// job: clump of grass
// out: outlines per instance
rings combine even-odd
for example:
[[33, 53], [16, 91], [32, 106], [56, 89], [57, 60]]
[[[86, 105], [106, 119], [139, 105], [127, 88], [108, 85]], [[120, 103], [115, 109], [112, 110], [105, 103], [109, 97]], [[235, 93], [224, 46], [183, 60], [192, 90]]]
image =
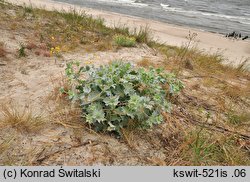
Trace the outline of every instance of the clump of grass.
[[32, 13], [33, 12], [33, 8], [32, 5], [28, 5], [30, 6], [24, 6], [24, 13]]
[[249, 123], [250, 125], [250, 113], [237, 113], [233, 111], [231, 111], [226, 114], [226, 115], [229, 123], [235, 125], [239, 125]]
[[1, 111], [0, 111], [3, 116], [3, 117], [0, 121], [2, 123], [7, 126], [8, 125], [17, 130], [21, 132], [28, 133], [34, 133], [38, 132], [43, 128], [45, 127], [45, 121], [41, 115], [34, 115], [31, 111], [27, 109], [19, 110], [14, 106], [5, 106], [5, 105], [1, 107]]
[[136, 43], [136, 39], [134, 37], [130, 37], [122, 35], [117, 35], [115, 36], [114, 37], [114, 41], [118, 46], [127, 47], [134, 47]]
[[144, 43], [150, 45], [151, 45], [153, 41], [152, 42], [151, 34], [150, 30], [148, 26], [142, 27], [144, 26], [141, 26], [138, 31], [135, 29], [133, 34], [132, 34], [134, 38], [135, 36], [136, 42], [140, 43]]
[[106, 28], [106, 26], [104, 24], [104, 20], [101, 18], [96, 18], [96, 19], [89, 15], [88, 15], [83, 11], [78, 11], [75, 9], [70, 9], [72, 10], [65, 12], [67, 11], [64, 11], [56, 12], [65, 19], [67, 23], [71, 24], [80, 25], [80, 24], [86, 28], [90, 30], [96, 30]]
[[144, 43], [148, 45], [151, 45], [153, 43], [151, 35], [150, 28], [148, 26], [142, 27], [144, 26], [141, 26], [138, 31], [138, 28], [134, 28], [134, 30], [130, 31], [130, 28], [125, 25], [121, 25], [119, 26], [115, 26], [112, 30], [112, 32], [116, 33], [116, 34], [125, 36], [130, 37], [134, 37], [135, 41], [139, 43]]
[[71, 10], [67, 12], [67, 11], [56, 12], [60, 15], [67, 21], [65, 22], [76, 24], [80, 23], [84, 20], [86, 16], [85, 12], [81, 12], [79, 11], [78, 13], [76, 9], [69, 9]]
[[124, 24], [123, 25], [117, 24], [119, 25], [114, 25], [113, 31], [117, 34], [120, 34], [128, 36], [130, 35], [130, 31], [128, 27]]
[[239, 101], [241, 97], [242, 98], [246, 98], [250, 96], [249, 95], [250, 84], [246, 84], [245, 87], [236, 85], [231, 85], [227, 83], [223, 83], [225, 84], [221, 86], [221, 90], [222, 90], [224, 94], [235, 101]]
[[188, 36], [186, 37], [187, 41], [187, 42], [182, 45], [181, 47], [169, 46], [164, 44], [154, 43], [153, 42], [152, 47], [159, 51], [163, 54], [168, 58], [170, 58], [175, 61], [174, 62], [178, 68], [179, 70], [186, 69], [186, 68], [192, 70], [197, 71], [203, 74], [209, 74], [213, 72], [214, 73], [218, 74], [225, 73], [225, 72], [230, 73], [230, 75], [234, 74], [238, 70], [228, 67], [230, 66], [223, 65], [222, 63], [224, 59], [221, 52], [218, 52], [213, 54], [209, 54], [204, 52], [197, 49], [197, 43], [196, 39], [197, 35], [198, 34], [189, 32]]
[[[85, 12], [79, 11], [75, 9], [72, 9], [68, 11], [49, 11], [38, 9], [33, 13], [37, 16], [42, 16], [44, 20], [49, 22], [49, 26], [40, 27], [40, 25], [36, 26], [40, 29], [37, 34], [40, 35], [40, 41], [46, 44], [48, 48], [57, 47], [55, 46], [60, 46], [63, 52], [66, 52], [77, 48], [82, 47], [87, 50], [87, 49], [92, 51], [101, 50], [107, 50], [112, 49], [112, 38], [114, 34], [112, 30], [104, 25], [103, 19], [99, 18], [96, 19], [91, 16], [85, 14]], [[66, 23], [69, 26], [65, 26]]]
[[148, 68], [152, 66], [153, 66], [152, 60], [151, 62], [149, 59], [146, 58], [144, 58], [138, 62], [137, 65], [141, 67]]
[[237, 68], [238, 71], [244, 72], [248, 72], [250, 69], [250, 59], [248, 59], [250, 58], [246, 59], [243, 61], [241, 61], [241, 62]]
[[25, 48], [24, 43], [23, 45], [21, 42], [20, 47], [18, 50], [18, 56], [19, 58], [24, 57], [26, 57], [26, 51], [25, 53], [26, 46]]
[[196, 70], [199, 70], [207, 72], [216, 72], [217, 74], [222, 72], [226, 70], [227, 68], [227, 66], [222, 65], [223, 58], [221, 54], [219, 52], [214, 54], [207, 54], [203, 52], [199, 51], [195, 49], [193, 50], [192, 50], [187, 53], [187, 57], [192, 61], [196, 68]]
[[180, 48], [175, 46], [170, 46], [162, 43], [154, 42], [151, 44], [151, 48], [152, 47], [157, 50], [164, 55], [166, 55], [167, 58], [172, 57], [176, 57], [178, 54], [180, 50]]
[[181, 150], [181, 155], [180, 157], [184, 160], [186, 164], [191, 165], [249, 165], [250, 161], [248, 157], [247, 151], [246, 151], [236, 144], [238, 139], [236, 136], [227, 136], [219, 134], [209, 132], [208, 130], [203, 129], [199, 129], [191, 132], [187, 135], [183, 143]]
[[154, 42], [151, 45], [152, 48], [154, 48], [161, 53], [166, 56], [167, 60], [168, 60], [167, 65], [162, 65], [169, 67], [173, 66], [180, 71], [186, 68], [204, 76], [211, 76], [211, 73], [213, 73], [213, 76], [219, 76], [223, 79], [234, 78], [238, 78], [238, 76], [243, 76], [241, 77], [249, 78], [249, 72], [245, 71], [247, 66], [247, 62], [245, 60], [242, 64], [244, 65], [238, 68], [234, 68], [222, 63], [225, 59], [222, 54], [222, 52], [217, 52], [212, 54], [201, 51], [196, 48], [195, 43], [195, 36], [189, 35], [188, 37], [187, 43], [180, 47], [171, 46]]

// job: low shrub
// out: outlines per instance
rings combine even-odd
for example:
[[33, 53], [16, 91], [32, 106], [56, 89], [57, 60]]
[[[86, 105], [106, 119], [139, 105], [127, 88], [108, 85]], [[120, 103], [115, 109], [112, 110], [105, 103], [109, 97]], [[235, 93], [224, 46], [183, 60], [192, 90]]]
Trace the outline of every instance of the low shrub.
[[134, 47], [136, 43], [136, 39], [134, 37], [130, 37], [122, 35], [116, 35], [114, 38], [115, 43], [120, 46], [125, 47]]
[[151, 68], [147, 70], [143, 68], [138, 68], [133, 66], [129, 63], [124, 63], [117, 61], [108, 65], [97, 68], [91, 66], [79, 67], [79, 63], [67, 63], [66, 74], [72, 86], [72, 90], [61, 90], [68, 94], [70, 99], [75, 101], [79, 101], [83, 112], [83, 117], [85, 121], [94, 127], [96, 131], [114, 131], [120, 133], [120, 129], [125, 127], [131, 122], [140, 128], [146, 129], [150, 128], [154, 125], [159, 124], [163, 121], [163, 116], [164, 112], [170, 112], [171, 104], [167, 98], [167, 95], [177, 94], [183, 87], [182, 82], [175, 78], [173, 74], [164, 72], [160, 69]]

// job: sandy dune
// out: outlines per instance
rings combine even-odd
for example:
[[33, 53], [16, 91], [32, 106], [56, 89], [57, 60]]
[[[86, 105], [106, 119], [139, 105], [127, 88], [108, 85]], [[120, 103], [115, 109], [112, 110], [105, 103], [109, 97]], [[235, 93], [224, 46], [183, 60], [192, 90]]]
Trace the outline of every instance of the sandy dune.
[[155, 39], [162, 42], [175, 46], [180, 46], [187, 42], [186, 36], [188, 35], [189, 31], [192, 33], [198, 33], [196, 39], [198, 43], [197, 47], [201, 50], [207, 52], [211, 53], [215, 53], [219, 52], [222, 53], [226, 60], [225, 63], [229, 63], [233, 65], [238, 65], [243, 61], [250, 58], [250, 41], [233, 40], [225, 39], [222, 35], [201, 31], [196, 29], [185, 27], [176, 26], [172, 25], [151, 20], [114, 13], [75, 6], [65, 3], [61, 3], [55, 2], [48, 0], [8, 0], [10, 2], [18, 4], [28, 4], [32, 3], [33, 6], [39, 7], [43, 7], [47, 9], [56, 9], [58, 10], [63, 9], [67, 10], [74, 7], [74, 8], [84, 10], [86, 13], [91, 14], [96, 17], [100, 17], [105, 19], [107, 25], [112, 26], [115, 24], [125, 24], [130, 27], [149, 26], [153, 33]]
[[[197, 165], [197, 153], [194, 147], [198, 141], [196, 135], [201, 132], [200, 126], [204, 127], [201, 141], [202, 145], [200, 153], [205, 154], [199, 160], [199, 165], [250, 165], [249, 155], [250, 133], [249, 124], [249, 77], [241, 72], [229, 69], [218, 70], [223, 66], [214, 65], [198, 68], [195, 64], [187, 67], [180, 62], [176, 64], [175, 60], [166, 59], [166, 55], [141, 44], [132, 48], [122, 48], [116, 49], [108, 48], [104, 50], [95, 49], [88, 51], [88, 45], [95, 47], [102, 44], [91, 44], [83, 45], [78, 43], [79, 49], [62, 52], [62, 57], [58, 59], [55, 55], [45, 56], [50, 47], [45, 44], [53, 40], [50, 33], [45, 34], [48, 40], [43, 41], [39, 35], [55, 28], [56, 22], [62, 20], [62, 16], [52, 21], [48, 15], [36, 13], [33, 19], [28, 13], [23, 17], [16, 17], [23, 14], [23, 9], [15, 6], [0, 6], [0, 51], [2, 46], [7, 55], [0, 54], [0, 165], [22, 165], [26, 166], [35, 165], [69, 166], [110, 165], [116, 166], [121, 165], [133, 166], [140, 165], [158, 166], [167, 165]], [[59, 88], [67, 86], [65, 74], [66, 63], [76, 60], [85, 65], [90, 63], [96, 66], [115, 60], [127, 61], [138, 66], [142, 63], [158, 67], [162, 67], [168, 71], [174, 71], [179, 66], [178, 76], [185, 85], [183, 92], [174, 99], [172, 114], [166, 115], [164, 123], [154, 129], [146, 131], [125, 129], [124, 139], [116, 139], [113, 134], [93, 132], [82, 120], [82, 110], [66, 99], [64, 95], [59, 93]], [[189, 29], [167, 25], [162, 23], [110, 13], [86, 9], [88, 13], [106, 18], [107, 24], [111, 26], [114, 21], [127, 22], [131, 27], [149, 24], [154, 32], [155, 38], [173, 45], [180, 45], [184, 42]], [[231, 46], [227, 54], [234, 54], [240, 57], [244, 54], [236, 49], [243, 50], [250, 44], [242, 41], [233, 42], [225, 39], [219, 35], [196, 31], [200, 40], [199, 47], [206, 46], [208, 52], [211, 46], [215, 52], [219, 44], [225, 50], [226, 46]], [[45, 4], [48, 9], [70, 9], [68, 4], [54, 4], [48, 1], [35, 0], [35, 4], [40, 7]], [[26, 56], [18, 56], [21, 42], [25, 45]], [[54, 26], [47, 29], [41, 27], [50, 23]], [[209, 43], [209, 36], [215, 39], [213, 43]], [[92, 34], [80, 34], [80, 36], [88, 37]], [[35, 22], [39, 24], [39, 28], [34, 28]], [[59, 27], [64, 27], [64, 20]], [[78, 30], [71, 33], [82, 33]], [[15, 1], [21, 4], [25, 1]], [[71, 39], [68, 43], [75, 43]], [[29, 43], [34, 43], [33, 48]], [[239, 116], [243, 121], [238, 121]], [[229, 43], [223, 45], [223, 41]]]

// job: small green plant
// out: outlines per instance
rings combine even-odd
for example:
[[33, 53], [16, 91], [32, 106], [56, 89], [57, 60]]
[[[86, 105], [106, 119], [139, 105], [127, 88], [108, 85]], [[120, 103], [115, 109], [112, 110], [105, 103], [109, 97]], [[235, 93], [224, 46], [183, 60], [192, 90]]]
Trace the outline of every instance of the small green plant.
[[152, 43], [152, 40], [150, 28], [147, 26], [143, 27], [142, 25], [139, 29], [140, 30], [134, 29], [133, 37], [134, 36], [136, 40], [136, 42], [141, 43], [145, 43], [149, 45]]
[[61, 11], [57, 12], [59, 16], [60, 14], [66, 21], [68, 23], [72, 25], [72, 24], [76, 26], [77, 25], [83, 25], [86, 29], [91, 30], [101, 30], [106, 29], [106, 28], [104, 24], [104, 19], [100, 18], [93, 18], [93, 17], [88, 15], [83, 11], [79, 11], [75, 9], [71, 9], [68, 11]]
[[146, 43], [144, 44], [150, 45], [154, 42], [153, 41], [151, 34], [151, 31], [149, 27], [147, 26], [144, 27], [142, 26], [138, 28], [135, 28], [131, 30], [126, 24], [123, 25], [119, 24], [121, 25], [117, 24], [119, 25], [114, 25], [114, 29], [113, 30], [115, 34], [121, 35], [129, 37], [129, 36], [134, 38], [135, 40], [135, 42], [142, 43]]
[[[67, 63], [66, 74], [72, 86], [72, 90], [61, 90], [68, 94], [70, 99], [79, 101], [83, 111], [83, 117], [85, 121], [94, 127], [96, 131], [114, 131], [120, 134], [120, 129], [127, 126], [128, 122], [132, 122], [140, 128], [146, 129], [151, 127], [156, 124], [160, 124], [163, 120], [163, 112], [170, 112], [171, 104], [167, 99], [167, 95], [176, 94], [183, 88], [182, 82], [175, 78], [174, 74], [162, 72], [164, 70], [151, 68], [147, 70], [140, 68], [133, 67], [130, 63], [124, 63], [117, 61], [108, 65], [97, 68], [89, 66], [81, 67], [79, 69], [79, 63]], [[83, 76], [87, 79], [82, 79]]]
[[26, 55], [25, 50], [25, 46], [22, 44], [20, 44], [20, 49], [19, 47], [18, 54], [19, 58], [27, 56]]
[[234, 125], [238, 125], [245, 124], [249, 123], [250, 119], [250, 113], [238, 113], [238, 114], [235, 112], [231, 110], [232, 111], [229, 111], [226, 115], [229, 123], [233, 124]]
[[30, 6], [24, 6], [24, 12], [27, 13], [32, 13], [33, 12], [33, 8], [31, 4]]
[[130, 31], [126, 24], [118, 24], [113, 26], [115, 27], [113, 29], [116, 34], [117, 34], [128, 35], [126, 36], [130, 35]]
[[240, 146], [236, 146], [240, 139], [235, 135], [224, 135], [219, 133], [215, 133], [205, 129], [206, 128], [202, 127], [191, 131], [187, 133], [183, 142], [181, 152], [181, 157], [186, 161], [186, 165], [216, 165], [222, 164], [225, 165], [230, 165], [249, 164], [249, 158], [247, 152]]
[[116, 35], [114, 38], [115, 43], [120, 46], [127, 47], [134, 47], [136, 43], [136, 39], [134, 37], [130, 37], [122, 35]]

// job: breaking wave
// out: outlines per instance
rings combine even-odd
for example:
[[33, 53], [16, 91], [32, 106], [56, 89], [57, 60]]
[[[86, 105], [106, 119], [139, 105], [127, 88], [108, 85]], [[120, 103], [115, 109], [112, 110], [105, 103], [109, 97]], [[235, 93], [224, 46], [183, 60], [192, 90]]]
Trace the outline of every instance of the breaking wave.
[[214, 17], [222, 18], [232, 20], [236, 20], [241, 23], [244, 24], [250, 24], [250, 18], [246, 17], [238, 16], [227, 15], [223, 14], [219, 14], [209, 11], [203, 10], [197, 11], [185, 10], [181, 8], [172, 7], [169, 5], [164, 4], [160, 4], [162, 8], [166, 11], [179, 13], [193, 15], [200, 15]]
[[141, 7], [146, 7], [149, 5], [147, 4], [138, 2], [135, 0], [98, 0], [98, 1], [110, 3], [115, 3], [124, 5], [128, 6]]

